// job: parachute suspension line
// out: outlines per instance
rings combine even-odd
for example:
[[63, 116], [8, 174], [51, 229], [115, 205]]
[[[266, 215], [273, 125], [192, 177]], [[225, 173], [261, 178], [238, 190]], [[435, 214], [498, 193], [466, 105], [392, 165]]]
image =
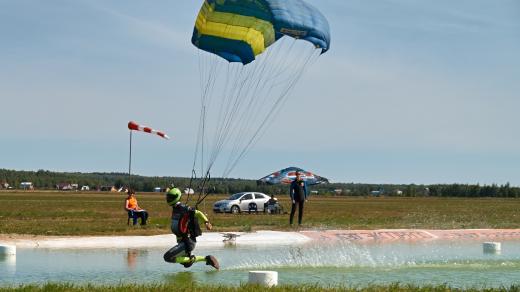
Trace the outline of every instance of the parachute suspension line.
[[[201, 84], [201, 110], [199, 123], [199, 131], [190, 187], [194, 180], [198, 182], [196, 190], [198, 197], [195, 207], [199, 206], [209, 194], [206, 190], [211, 178], [211, 171], [216, 161], [224, 150], [229, 153], [223, 172], [223, 178], [227, 178], [232, 171], [250, 150], [267, 131], [268, 127], [274, 122], [274, 117], [281, 111], [281, 107], [286, 101], [291, 91], [300, 79], [316, 54], [317, 50], [313, 47], [310, 53], [305, 50], [292, 50], [297, 40], [290, 38], [283, 38], [288, 40], [276, 44], [269, 48], [250, 65], [245, 65], [233, 63], [227, 64], [217, 56], [203, 57], [199, 59], [202, 79]], [[216, 95], [222, 95], [217, 105], [219, 110], [213, 114], [218, 113], [216, 123], [207, 124], [212, 100]], [[199, 158], [202, 176], [197, 180], [195, 165]], [[208, 126], [214, 128], [211, 142], [207, 136], [209, 130]], [[213, 91], [217, 83], [219, 87], [218, 94]], [[227, 69], [222, 74], [218, 74], [223, 66]]]
[[[278, 112], [282, 109], [284, 104], [286, 103], [288, 99], [286, 97], [290, 95], [290, 92], [295, 86], [308, 68], [314, 64], [318, 58], [319, 58], [320, 54], [316, 54], [316, 50], [313, 50], [310, 55], [307, 61], [302, 65], [300, 70], [298, 70], [299, 74], [296, 77], [292, 82], [292, 83], [289, 88], [288, 86], [283, 96], [282, 95], [279, 101], [277, 101], [278, 106], [273, 109], [275, 109], [273, 113], [269, 113], [269, 115], [273, 115], [276, 116]], [[270, 127], [270, 125], [275, 121], [273, 120], [267, 120], [267, 119], [263, 122], [267, 122], [267, 126], [262, 125], [263, 129], [262, 131], [265, 132], [266, 129]], [[263, 133], [258, 136], [261, 136], [265, 133]]]
[[264, 112], [261, 110], [257, 110], [262, 107], [262, 102], [269, 96], [259, 96], [263, 94], [262, 90], [271, 71], [268, 65], [269, 64], [268, 60], [276, 60], [279, 54], [280, 50], [272, 50], [270, 49], [257, 60], [257, 70], [253, 76], [249, 76], [251, 86], [249, 87], [245, 97], [243, 97], [247, 102], [244, 109], [238, 119], [235, 129], [236, 135], [231, 143], [232, 149], [228, 158], [227, 164], [224, 170], [224, 177], [226, 177], [230, 165], [236, 154], [240, 152], [241, 143], [247, 135], [250, 130], [254, 127], [254, 123], [259, 115], [258, 112]]
[[[230, 136], [232, 133], [235, 134], [239, 129], [247, 126], [246, 124], [234, 122], [234, 120], [244, 120], [244, 117], [250, 117], [250, 110], [255, 99], [253, 94], [261, 81], [260, 77], [265, 70], [265, 61], [263, 64], [259, 59], [257, 64], [254, 64], [259, 66], [254, 66], [252, 71], [246, 73], [245, 77], [243, 78], [239, 88], [237, 88], [235, 98], [236, 106], [233, 110], [232, 114], [230, 117], [226, 135]], [[240, 138], [240, 135], [233, 135], [235, 138], [235, 140]], [[269, 55], [271, 51], [266, 52], [266, 55]], [[241, 108], [242, 105], [245, 109]], [[241, 114], [237, 113], [241, 111]]]
[[240, 97], [242, 91], [245, 84], [239, 84], [246, 69], [242, 68], [240, 69], [240, 73], [236, 85], [229, 94], [228, 105], [224, 113], [222, 121], [218, 124], [217, 135], [214, 144], [213, 150], [213, 154], [210, 161], [210, 167], [212, 167], [214, 162], [215, 162], [223, 148], [230, 134], [230, 129], [233, 125], [233, 122], [236, 118], [236, 114], [239, 110], [242, 101]]
[[[317, 60], [321, 54], [317, 54], [315, 49], [312, 49], [306, 58], [304, 58], [305, 62], [297, 67], [301, 68], [295, 71], [298, 73], [292, 81], [290, 85], [286, 89], [284, 93], [281, 97], [276, 103], [280, 106], [275, 107], [275, 112], [270, 114], [276, 115], [280, 111], [287, 100], [286, 96], [290, 95], [290, 92], [295, 86], [308, 68], [312, 66]], [[268, 128], [274, 121], [270, 120], [264, 130]], [[267, 120], [264, 121], [267, 122]]]
[[[220, 107], [219, 116], [217, 120], [217, 125], [224, 125], [223, 120], [228, 120], [229, 115], [229, 111], [223, 111], [225, 103], [227, 104], [226, 108], [229, 109], [229, 105], [233, 102], [231, 98], [227, 99], [228, 95], [230, 97], [232, 96], [228, 91], [229, 82], [231, 77], [235, 77], [234, 79], [234, 83], [231, 88], [235, 88], [240, 80], [240, 78], [237, 78], [236, 70], [234, 76], [230, 77], [229, 73], [229, 69], [232, 65], [231, 64], [227, 66], [228, 72], [225, 76], [225, 85], [224, 90], [222, 93], [222, 100], [227, 100], [227, 102], [222, 102]], [[223, 133], [226, 129], [223, 127], [219, 127], [215, 132], [213, 150], [210, 158], [208, 162], [208, 172], [209, 172], [217, 158], [222, 148], [223, 141], [225, 141]], [[225, 33], [228, 33], [232, 26], [227, 24], [232, 22], [237, 16], [233, 14], [229, 14], [228, 19], [226, 23], [225, 29]], [[242, 74], [242, 70], [240, 70], [240, 75]], [[243, 66], [239, 68], [243, 70]]]
[[204, 191], [207, 183], [211, 180], [211, 176], [209, 171], [208, 171], [205, 176], [201, 183], [199, 191], [199, 193], [197, 201], [195, 205], [195, 208], [198, 209], [198, 207], [205, 199], [208, 195], [209, 193]]
[[207, 112], [207, 108], [210, 107], [212, 96], [211, 92], [213, 92], [213, 88], [215, 87], [216, 79], [218, 75], [219, 70], [218, 69], [216, 57], [209, 56], [213, 58], [213, 62], [211, 62], [210, 67], [208, 74], [208, 78], [204, 90], [202, 98], [202, 102], [201, 106], [202, 112], [201, 111], [202, 118], [201, 149], [201, 173], [204, 173], [204, 161], [205, 163], [204, 152], [206, 143], [205, 139], [206, 125]]
[[[204, 158], [206, 125], [207, 112], [207, 108], [211, 102], [211, 93], [216, 81], [216, 76], [218, 76], [218, 67], [216, 66], [216, 62], [211, 62], [211, 55], [209, 61], [201, 55], [201, 50], [198, 51], [199, 63], [200, 86], [201, 90], [201, 106], [199, 120], [199, 124], [196, 141], [192, 171], [188, 191], [190, 194], [194, 181], [197, 177], [195, 169], [196, 169], [196, 164], [199, 158], [199, 153], [200, 151], [201, 173], [204, 173]], [[188, 193], [186, 203], [189, 203], [190, 196]], [[216, 60], [216, 57], [212, 59]]]
[[[189, 203], [194, 180], [197, 178], [195, 167], [196, 169], [196, 164], [198, 160], [199, 149], [201, 141], [202, 132], [203, 116], [203, 108], [201, 105], [201, 111], [200, 109], [198, 128], [197, 132], [195, 148], [194, 150], [192, 170], [188, 188], [188, 192], [186, 200], [186, 204]], [[201, 50], [197, 50], [198, 57], [199, 79], [199, 83], [201, 95], [201, 104], [204, 104], [204, 90], [205, 78], [204, 74], [205, 70], [204, 62], [202, 61], [203, 57], [201, 55]]]
[[188, 204], [190, 200], [190, 196], [191, 196], [193, 188], [193, 181], [196, 180], [196, 173], [194, 169], [193, 168], [187, 191], [188, 192], [185, 204]]
[[[199, 193], [199, 197], [196, 204], [196, 208], [206, 198], [208, 194], [205, 190], [207, 184], [211, 178], [210, 172], [229, 134], [229, 128], [240, 106], [240, 90], [241, 92], [240, 84], [244, 71], [244, 67], [238, 67], [241, 69], [235, 73], [234, 76], [239, 76], [235, 80], [230, 93], [225, 88], [224, 94], [228, 97], [226, 102], [221, 104], [221, 110], [219, 119], [224, 122], [217, 123], [219, 127], [216, 133], [212, 153], [207, 163], [205, 171], [205, 175], [198, 187]], [[229, 84], [229, 75], [227, 75], [226, 88]], [[202, 143], [205, 143], [204, 139]], [[215, 61], [215, 63], [219, 61]]]
[[[263, 118], [260, 124], [256, 129], [250, 139], [246, 143], [238, 155], [230, 157], [232, 162], [227, 166], [223, 177], [227, 177], [231, 171], [235, 168], [238, 163], [258, 140], [262, 136], [263, 136], [268, 128], [274, 121], [273, 117], [277, 115], [286, 101], [289, 94], [309, 66], [314, 63], [318, 58], [312, 58], [317, 55], [316, 51], [313, 47], [311, 52], [309, 53], [302, 52], [305, 56], [300, 63], [295, 66], [295, 73], [286, 87], [282, 90], [280, 94], [274, 102], [269, 111]], [[268, 97], [274, 86], [273, 84], [267, 93]]]
[[[266, 125], [267, 121], [276, 115], [280, 108], [280, 104], [288, 94], [289, 90], [294, 87], [294, 85], [301, 75], [300, 73], [308, 62], [308, 58], [303, 58], [303, 53], [301, 58], [297, 56], [296, 60], [300, 60], [301, 65], [295, 67], [299, 68], [293, 75], [294, 82], [290, 82], [285, 90], [278, 95], [275, 95], [275, 100], [264, 103], [267, 104], [268, 114], [260, 116], [252, 114], [252, 109], [256, 109], [258, 105], [252, 105], [254, 106], [243, 113], [251, 113], [250, 117], [241, 123], [242, 125], [251, 124], [252, 122], [256, 122], [255, 125], [260, 125], [251, 130], [255, 133], [249, 139], [245, 139], [246, 142], [241, 144], [238, 142], [234, 145], [233, 154], [229, 156], [229, 160], [224, 172], [224, 177], [227, 177], [241, 159], [258, 139], [261, 136], [260, 133], [265, 133]], [[276, 69], [271, 68], [265, 76], [258, 82], [257, 87], [263, 88], [267, 86], [271, 75], [276, 72], [278, 76], [284, 67], [284, 65], [279, 65]], [[270, 97], [273, 86], [272, 84], [269, 89], [261, 92], [255, 89], [254, 94], [252, 97], [256, 104], [261, 101]], [[285, 62], [277, 62], [277, 64], [286, 63], [290, 56], [280, 56]], [[243, 138], [244, 135], [237, 135], [235, 140], [238, 141], [239, 138]], [[267, 60], [271, 57], [267, 55], [263, 60]], [[315, 50], [313, 47], [310, 53], [314, 54]], [[294, 39], [290, 46], [292, 48], [295, 42]], [[258, 96], [260, 94], [266, 95], [263, 98]], [[257, 123], [254, 118], [258, 117]], [[276, 52], [283, 51], [281, 50], [277, 50]], [[265, 111], [258, 111], [263, 113]], [[309, 55], [308, 53], [304, 55]]]
[[[330, 42], [330, 31], [327, 20], [314, 8], [302, 4], [289, 1], [281, 1], [272, 7], [263, 3], [247, 0], [234, 0], [232, 1], [219, 1], [213, 5], [230, 9], [222, 9], [230, 12], [216, 14], [204, 4], [197, 19], [191, 43], [210, 54], [202, 54], [199, 50], [199, 66], [201, 97], [201, 105], [196, 147], [190, 184], [197, 184], [199, 193], [196, 204], [197, 208], [209, 194], [206, 190], [211, 179], [211, 172], [217, 160], [226, 152], [226, 163], [222, 170], [224, 179], [228, 176], [238, 163], [267, 130], [281, 110], [281, 106], [286, 102], [290, 93], [311, 62], [313, 54], [307, 56], [296, 54], [292, 51], [296, 43], [311, 43], [323, 47], [322, 53], [328, 50]], [[289, 36], [280, 38], [278, 27], [284, 22], [291, 22], [295, 29], [309, 35], [308, 42], [300, 42]], [[253, 22], [243, 16], [246, 9], [253, 12], [259, 10], [259, 14], [271, 12], [273, 17], [269, 21], [272, 25], [267, 32], [263, 21]], [[209, 19], [214, 15], [218, 21], [218, 25], [207, 23], [201, 24], [201, 18]], [[214, 105], [212, 100], [221, 94], [222, 98]], [[274, 9], [283, 10], [283, 15], [275, 15]], [[200, 174], [198, 179], [195, 169], [200, 166]], [[260, 34], [251, 34], [252, 29], [256, 29]], [[217, 123], [211, 118], [218, 114]], [[216, 112], [212, 110], [215, 105], [220, 109]], [[248, 64], [232, 63], [240, 60]], [[230, 64], [225, 65], [223, 60], [227, 60]], [[218, 36], [212, 35], [218, 30]], [[220, 74], [223, 67], [227, 68]]]
[[222, 108], [221, 114], [216, 124], [217, 126], [217, 131], [215, 132], [213, 152], [210, 160], [212, 165], [218, 156], [222, 148], [225, 141], [226, 133], [227, 126], [229, 125], [233, 107], [237, 106], [236, 105], [236, 101], [234, 98], [236, 90], [241, 82], [242, 76], [244, 73], [244, 66], [238, 68], [235, 75], [233, 76], [235, 80], [231, 87], [229, 92], [223, 92], [226, 94], [225, 101], [222, 105], [221, 110]]
[[[280, 59], [274, 63], [278, 65], [277, 66], [273, 68], [273, 74], [271, 75], [270, 76], [268, 80], [275, 80], [285, 72], [284, 68], [289, 69], [288, 64], [291, 60], [291, 56], [288, 56], [288, 54], [281, 54]], [[279, 46], [281, 46], [285, 43], [289, 43], [288, 47], [289, 48], [284, 50], [280, 49], [280, 51], [289, 52], [293, 52], [294, 47], [298, 40], [297, 39], [284, 37], [282, 40], [282, 44]], [[290, 54], [293, 55], [294, 57], [294, 54]]]

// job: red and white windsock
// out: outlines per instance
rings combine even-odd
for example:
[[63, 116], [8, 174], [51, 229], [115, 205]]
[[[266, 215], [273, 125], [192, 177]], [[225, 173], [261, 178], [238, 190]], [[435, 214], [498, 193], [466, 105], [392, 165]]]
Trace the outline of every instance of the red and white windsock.
[[128, 128], [129, 130], [140, 131], [157, 135], [161, 137], [166, 139], [170, 139], [164, 132], [153, 129], [149, 127], [140, 125], [133, 121], [130, 121], [128, 124]]

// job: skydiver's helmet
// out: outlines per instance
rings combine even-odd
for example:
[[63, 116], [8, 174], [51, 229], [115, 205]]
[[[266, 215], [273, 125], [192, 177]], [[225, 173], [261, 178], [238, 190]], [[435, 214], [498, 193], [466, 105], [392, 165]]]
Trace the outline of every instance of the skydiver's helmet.
[[178, 202], [179, 202], [182, 196], [182, 195], [181, 191], [177, 188], [171, 188], [166, 194], [166, 201], [168, 205], [173, 206]]

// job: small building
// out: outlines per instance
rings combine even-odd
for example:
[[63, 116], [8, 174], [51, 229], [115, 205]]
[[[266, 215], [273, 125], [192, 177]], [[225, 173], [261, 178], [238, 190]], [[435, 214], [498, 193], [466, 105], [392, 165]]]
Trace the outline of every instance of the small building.
[[26, 190], [33, 190], [34, 188], [33, 183], [31, 182], [21, 182], [20, 184], [20, 188]]
[[312, 195], [317, 195], [320, 193], [316, 190], [313, 190], [309, 193]]
[[335, 195], [342, 195], [343, 194], [343, 190], [341, 189], [335, 189], [334, 191]]
[[90, 189], [91, 188], [87, 185], [83, 185], [81, 188], [81, 191], [89, 191]]
[[401, 190], [397, 190], [395, 191], [396, 195], [401, 196], [403, 195], [403, 191]]
[[0, 189], [9, 189], [10, 187], [8, 183], [6, 182], [2, 182], [0, 185]]
[[68, 183], [60, 183], [56, 185], [56, 189], [62, 191], [68, 191], [73, 190], [72, 184]]

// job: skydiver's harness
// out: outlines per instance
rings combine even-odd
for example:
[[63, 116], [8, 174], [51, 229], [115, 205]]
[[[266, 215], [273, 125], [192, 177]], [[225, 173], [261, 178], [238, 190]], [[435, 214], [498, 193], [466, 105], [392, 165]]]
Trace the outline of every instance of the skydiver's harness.
[[199, 225], [198, 219], [195, 215], [196, 210], [181, 203], [177, 203], [173, 208], [172, 213], [172, 222], [171, 229], [174, 234], [183, 241], [190, 239], [196, 242], [196, 237], [203, 235]]

